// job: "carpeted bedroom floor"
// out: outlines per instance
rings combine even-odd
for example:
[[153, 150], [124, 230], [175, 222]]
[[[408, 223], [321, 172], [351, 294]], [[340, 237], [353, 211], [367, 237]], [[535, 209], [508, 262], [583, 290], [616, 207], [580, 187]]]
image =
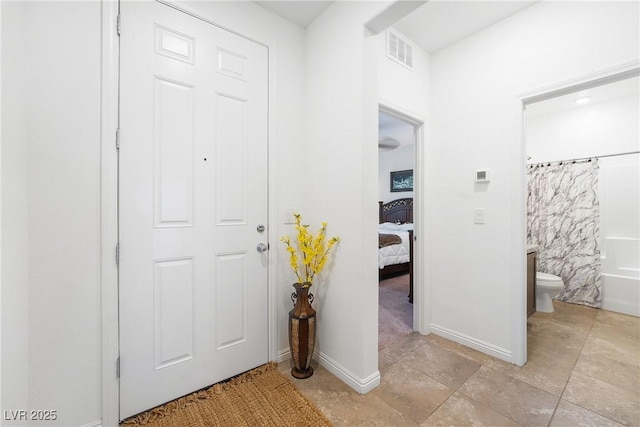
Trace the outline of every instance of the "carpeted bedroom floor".
[[413, 319], [413, 304], [409, 303], [408, 297], [409, 287], [409, 274], [384, 280], [379, 282], [379, 351], [398, 340], [412, 333]]

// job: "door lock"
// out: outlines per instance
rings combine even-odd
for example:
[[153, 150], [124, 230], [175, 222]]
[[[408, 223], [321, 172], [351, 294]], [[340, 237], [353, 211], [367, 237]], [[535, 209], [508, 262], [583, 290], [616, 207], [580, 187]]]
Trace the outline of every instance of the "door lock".
[[265, 226], [262, 224], [260, 224], [256, 227], [257, 231], [257, 232], [262, 233], [265, 231]]

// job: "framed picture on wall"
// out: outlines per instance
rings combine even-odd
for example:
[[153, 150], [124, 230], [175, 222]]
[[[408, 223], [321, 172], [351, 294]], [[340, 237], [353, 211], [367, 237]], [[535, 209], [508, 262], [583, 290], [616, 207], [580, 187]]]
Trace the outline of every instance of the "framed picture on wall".
[[394, 171], [390, 172], [390, 192], [404, 192], [413, 191], [413, 170], [405, 170], [401, 171]]

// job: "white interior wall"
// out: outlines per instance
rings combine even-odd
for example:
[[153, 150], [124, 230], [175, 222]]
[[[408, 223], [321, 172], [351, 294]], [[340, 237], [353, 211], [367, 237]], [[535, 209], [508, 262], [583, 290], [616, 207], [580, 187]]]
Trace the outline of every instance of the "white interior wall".
[[[100, 418], [99, 388], [100, 384], [99, 266], [100, 92], [100, 4], [96, 2], [68, 3], [3, 3], [4, 61], [13, 72], [3, 73], [4, 101], [10, 105], [3, 117], [3, 129], [9, 129], [9, 134], [3, 134], [4, 211], [2, 244], [13, 251], [3, 251], [3, 264], [12, 263], [3, 280], [3, 294], [9, 293], [13, 297], [3, 301], [11, 305], [6, 312], [3, 306], [3, 327], [16, 342], [10, 347], [4, 347], [3, 363], [12, 363], [9, 376], [3, 376], [3, 409], [51, 408], [58, 410], [56, 425], [80, 425]], [[13, 312], [20, 315], [5, 320]], [[18, 16], [14, 15], [16, 8], [22, 8]]]
[[59, 415], [52, 425], [80, 425], [100, 418], [100, 380], [101, 359], [100, 298], [100, 75], [101, 7], [98, 1], [83, 2], [29, 3], [27, 21], [29, 62], [26, 72], [28, 95], [28, 126], [29, 308], [29, 380], [30, 408], [58, 408]]
[[[513, 287], [524, 286], [525, 233], [524, 226], [524, 151], [521, 145], [521, 102], [517, 94], [554, 84], [638, 59], [638, 4], [629, 2], [540, 2], [497, 24], [432, 55], [432, 137], [426, 153], [429, 167], [426, 183], [431, 194], [429, 202], [431, 218], [431, 269], [432, 330], [507, 360], [513, 360], [519, 345], [515, 328], [523, 328], [522, 324], [515, 322], [512, 310], [524, 310], [524, 293]], [[474, 172], [482, 167], [491, 169], [491, 183], [480, 185], [474, 184]], [[474, 224], [474, 208], [486, 209], [486, 224]], [[512, 291], [523, 298], [515, 300]]]
[[[602, 265], [602, 286], [603, 308], [640, 317], [640, 207], [640, 154], [615, 157], [599, 158], [600, 246]], [[615, 154], [640, 151], [640, 98], [637, 93], [601, 103], [590, 104], [547, 114], [526, 115], [526, 150], [533, 157], [528, 163], [535, 163]]]
[[[4, 111], [2, 127], [2, 196], [3, 266], [12, 265], [2, 270], [3, 386], [2, 409], [39, 408], [57, 410], [57, 425], [86, 425], [100, 422], [100, 347], [100, 71], [101, 27], [100, 2], [2, 2], [3, 17], [2, 28], [4, 44], [2, 82]], [[270, 45], [271, 167], [276, 170], [272, 212], [298, 201], [303, 187], [289, 184], [299, 182], [300, 170], [298, 155], [303, 118], [302, 97], [304, 81], [302, 29], [254, 4], [247, 2], [196, 2], [202, 13], [213, 21]], [[286, 330], [291, 281], [277, 279], [278, 295], [277, 331], [280, 348], [288, 347]], [[270, 231], [273, 248], [285, 229]], [[274, 255], [277, 278], [284, 271]], [[6, 339], [16, 340], [10, 347]]]
[[415, 145], [409, 146], [403, 146], [396, 149], [379, 152], [379, 163], [378, 167], [379, 173], [378, 185], [379, 195], [379, 201], [388, 202], [398, 198], [413, 197], [414, 191], [398, 192], [390, 192], [390, 172], [414, 169], [415, 165]]
[[307, 28], [305, 39], [306, 59], [306, 118], [304, 151], [308, 169], [306, 176], [301, 178], [306, 189], [303, 214], [310, 224], [328, 221], [330, 235], [338, 234], [341, 240], [333, 262], [313, 290], [316, 295], [316, 309], [318, 313], [317, 353], [322, 364], [358, 391], [365, 392], [379, 383], [377, 352], [378, 298], [376, 242], [378, 184], [377, 179], [377, 60], [378, 44], [374, 38], [366, 37], [364, 24], [385, 8], [385, 3], [365, 2], [335, 2]]
[[603, 102], [594, 103], [546, 114], [526, 114], [526, 152], [531, 158], [527, 163], [536, 163], [613, 154], [636, 151], [640, 150], [640, 126], [638, 126], [640, 111], [638, 94]]
[[1, 76], [2, 94], [1, 175], [1, 202], [2, 258], [0, 323], [2, 330], [1, 376], [2, 399], [0, 403], [0, 410], [27, 408], [29, 404], [28, 383], [28, 245], [27, 180], [28, 162], [26, 122], [27, 118], [25, 85], [21, 78], [24, 74], [27, 60], [24, 26], [25, 6], [22, 2], [1, 2], [0, 6], [2, 17], [1, 27], [2, 35], [2, 63]]
[[[2, 247], [1, 243], [2, 239], [2, 198], [0, 195], [0, 323], [2, 319]], [[2, 109], [2, 83], [0, 82], [0, 190], [2, 187]], [[2, 329], [0, 326], [0, 410], [3, 407], [2, 402], [3, 402], [2, 393], [2, 365], [1, 361], [2, 353]], [[2, 75], [2, 32], [0, 28], [0, 80]], [[0, 5], [0, 25], [2, 25], [2, 8]]]
[[408, 38], [394, 28], [396, 33], [402, 36], [413, 47], [413, 68], [411, 69], [394, 61], [387, 56], [386, 31], [376, 36], [376, 40], [378, 44], [378, 86], [379, 102], [388, 107], [397, 109], [423, 122], [428, 120], [430, 104], [430, 55]]
[[[2, 187], [2, 116], [2, 85], [1, 81], [2, 75], [2, 32], [0, 28], [0, 190]], [[2, 247], [1, 243], [2, 239], [2, 198], [0, 195], [0, 323], [2, 320], [2, 272]], [[2, 401], [3, 403], [2, 388], [2, 365], [1, 361], [2, 355], [2, 328], [0, 325], [0, 409], [3, 409]], [[0, 5], [0, 25], [2, 25], [2, 8]]]

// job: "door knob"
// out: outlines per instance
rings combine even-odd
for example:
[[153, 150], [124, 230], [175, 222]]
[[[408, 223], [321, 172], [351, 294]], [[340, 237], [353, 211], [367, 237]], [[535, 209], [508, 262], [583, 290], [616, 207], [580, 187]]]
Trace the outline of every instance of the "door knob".
[[266, 252], [268, 249], [268, 245], [267, 245], [263, 243], [258, 243], [256, 247], [256, 250], [260, 253]]

